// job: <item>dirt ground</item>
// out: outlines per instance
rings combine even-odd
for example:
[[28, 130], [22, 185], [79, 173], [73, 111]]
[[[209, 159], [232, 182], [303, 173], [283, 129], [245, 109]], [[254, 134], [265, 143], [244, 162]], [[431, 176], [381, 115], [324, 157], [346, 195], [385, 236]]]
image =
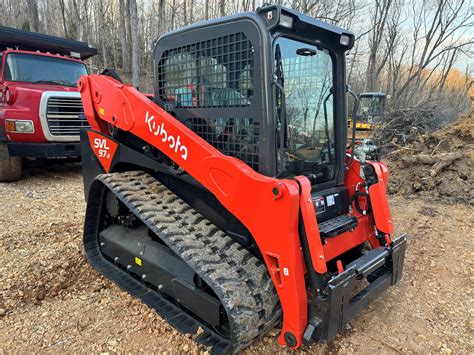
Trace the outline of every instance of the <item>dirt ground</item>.
[[[30, 163], [21, 182], [0, 185], [0, 352], [167, 352], [206, 352], [193, 342], [191, 337], [177, 333], [153, 311], [101, 276], [86, 261], [82, 252], [81, 238], [85, 205], [83, 196], [80, 164], [51, 163], [40, 165]], [[438, 352], [447, 353], [473, 353], [474, 308], [473, 303], [474, 266], [473, 229], [474, 207], [453, 202], [433, 201], [427, 196], [409, 198], [400, 194], [391, 198], [392, 211], [398, 233], [407, 232], [409, 236], [404, 275], [400, 284], [392, 288], [354, 320], [342, 334], [328, 344], [319, 344], [297, 351], [303, 353], [418, 353]], [[278, 346], [276, 341], [277, 331], [272, 332], [245, 350], [249, 353], [272, 352], [284, 353], [288, 351]]]

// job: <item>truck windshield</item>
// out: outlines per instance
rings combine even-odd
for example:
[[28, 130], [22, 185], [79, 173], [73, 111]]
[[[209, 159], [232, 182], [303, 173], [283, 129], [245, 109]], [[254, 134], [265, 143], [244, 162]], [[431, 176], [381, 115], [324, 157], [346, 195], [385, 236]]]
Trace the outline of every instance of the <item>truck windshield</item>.
[[6, 80], [11, 81], [18, 81], [36, 83], [61, 85], [66, 86], [75, 86], [79, 78], [83, 75], [87, 75], [86, 66], [82, 63], [77, 62], [65, 59], [29, 54], [15, 53], [11, 53], [7, 55], [4, 75]]
[[334, 147], [334, 117], [332, 89], [333, 85], [333, 67], [332, 58], [327, 50], [301, 42], [285, 38], [278, 38], [275, 44], [275, 70], [277, 111], [280, 129], [279, 176], [307, 175], [314, 184], [328, 181], [334, 178], [336, 167]]

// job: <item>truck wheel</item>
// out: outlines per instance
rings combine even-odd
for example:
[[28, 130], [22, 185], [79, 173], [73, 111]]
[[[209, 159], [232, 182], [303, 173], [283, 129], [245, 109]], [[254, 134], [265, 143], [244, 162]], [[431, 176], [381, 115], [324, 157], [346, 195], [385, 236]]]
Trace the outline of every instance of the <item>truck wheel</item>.
[[6, 143], [0, 142], [0, 182], [11, 182], [20, 180], [22, 169], [22, 161], [20, 157], [13, 157], [9, 155]]

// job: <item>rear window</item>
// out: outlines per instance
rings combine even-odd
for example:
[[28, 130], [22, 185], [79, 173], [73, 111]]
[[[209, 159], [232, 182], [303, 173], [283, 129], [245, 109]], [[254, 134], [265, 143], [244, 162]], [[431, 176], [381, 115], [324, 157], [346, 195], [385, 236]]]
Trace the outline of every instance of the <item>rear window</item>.
[[160, 74], [159, 87], [162, 100], [174, 103], [176, 107], [236, 107], [249, 105], [253, 92], [254, 49], [251, 43], [243, 33], [235, 33], [200, 42], [190, 45], [176, 48], [165, 51], [161, 59], [158, 70]]

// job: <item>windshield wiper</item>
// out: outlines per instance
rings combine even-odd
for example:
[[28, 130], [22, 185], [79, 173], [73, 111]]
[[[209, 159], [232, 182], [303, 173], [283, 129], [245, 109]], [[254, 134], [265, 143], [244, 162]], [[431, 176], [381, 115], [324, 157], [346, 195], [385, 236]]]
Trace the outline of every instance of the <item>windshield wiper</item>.
[[31, 83], [34, 84], [49, 84], [65, 86], [69, 86], [71, 85], [66, 85], [66, 83], [62, 81], [56, 80], [38, 80]]

